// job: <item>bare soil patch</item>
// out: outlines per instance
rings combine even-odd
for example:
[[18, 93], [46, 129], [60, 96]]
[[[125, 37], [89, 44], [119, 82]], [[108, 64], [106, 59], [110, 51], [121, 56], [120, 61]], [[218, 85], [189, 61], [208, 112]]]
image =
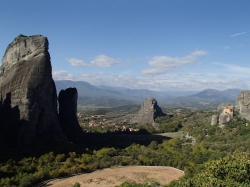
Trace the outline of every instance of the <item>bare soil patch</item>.
[[114, 187], [121, 184], [126, 181], [133, 181], [137, 183], [143, 183], [152, 181], [156, 181], [163, 185], [171, 182], [171, 181], [179, 179], [180, 177], [184, 175], [183, 171], [171, 167], [161, 166], [127, 166], [125, 167], [117, 167], [100, 170], [95, 171], [91, 173], [82, 174], [68, 178], [62, 179], [57, 179], [50, 182], [45, 186], [56, 187], [72, 187], [76, 182], [80, 183], [82, 187]]

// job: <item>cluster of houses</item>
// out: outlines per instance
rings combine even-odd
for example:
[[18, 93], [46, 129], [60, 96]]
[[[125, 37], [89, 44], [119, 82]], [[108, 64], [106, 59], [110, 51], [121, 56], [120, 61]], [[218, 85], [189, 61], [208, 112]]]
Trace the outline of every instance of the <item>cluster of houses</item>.
[[[103, 129], [108, 126], [111, 127], [114, 131], [115, 132], [137, 132], [140, 130], [138, 129], [125, 126], [127, 125], [120, 126], [115, 123], [109, 122], [105, 116], [106, 115], [91, 115], [93, 116], [83, 118], [86, 120], [82, 121], [80, 119], [80, 123], [79, 125], [84, 128], [85, 127], [99, 127], [99, 126]], [[78, 118], [82, 118], [83, 116], [84, 115], [80, 112], [78, 112], [77, 115]], [[88, 130], [87, 132], [89, 132]]]

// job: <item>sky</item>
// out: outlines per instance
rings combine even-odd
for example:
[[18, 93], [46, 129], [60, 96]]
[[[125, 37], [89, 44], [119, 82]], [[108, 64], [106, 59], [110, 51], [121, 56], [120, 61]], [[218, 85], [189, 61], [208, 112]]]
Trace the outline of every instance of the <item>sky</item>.
[[93, 85], [101, 85], [134, 89], [146, 89], [164, 91], [201, 91], [205, 89], [212, 89], [223, 90], [233, 88], [250, 89], [250, 0], [244, 0], [120, 0], [18, 0], [0, 0], [0, 52], [3, 56], [8, 45], [16, 37], [21, 34], [29, 36], [39, 34], [46, 36], [49, 41], [49, 50], [51, 57], [53, 80], [62, 80], [85, 81]]

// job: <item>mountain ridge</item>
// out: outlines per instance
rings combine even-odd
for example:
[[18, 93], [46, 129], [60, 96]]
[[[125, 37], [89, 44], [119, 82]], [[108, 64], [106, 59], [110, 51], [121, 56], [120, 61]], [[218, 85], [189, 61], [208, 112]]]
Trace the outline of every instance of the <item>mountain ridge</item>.
[[120, 87], [100, 86], [94, 86], [87, 82], [83, 81], [56, 80], [55, 82], [58, 94], [61, 89], [64, 89], [70, 87], [76, 87], [78, 91], [78, 95], [79, 99], [78, 101], [79, 105], [90, 106], [99, 107], [97, 106], [110, 107], [114, 107], [135, 104], [141, 104], [146, 98], [151, 97], [155, 98], [158, 102], [160, 106], [169, 107], [192, 107], [192, 105], [198, 106], [202, 107], [202, 106], [206, 107], [207, 103], [214, 103], [210, 107], [218, 105], [220, 102], [229, 101], [235, 101], [237, 97], [241, 90], [237, 88], [220, 91], [215, 89], [206, 89], [194, 94], [195, 91], [169, 91], [169, 93], [166, 91], [155, 91], [144, 89], [132, 89]]

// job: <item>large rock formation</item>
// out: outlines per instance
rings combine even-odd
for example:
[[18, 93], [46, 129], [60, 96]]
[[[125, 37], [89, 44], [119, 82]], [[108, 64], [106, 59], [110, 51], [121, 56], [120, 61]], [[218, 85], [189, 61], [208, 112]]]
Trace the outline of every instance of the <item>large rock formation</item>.
[[139, 123], [137, 124], [139, 125], [143, 125], [150, 124], [154, 126], [156, 128], [158, 127], [158, 123], [157, 125], [154, 120], [158, 117], [160, 116], [164, 116], [167, 115], [163, 113], [161, 109], [157, 104], [157, 101], [153, 98], [147, 98], [142, 104], [138, 114], [134, 117], [133, 122]]
[[77, 100], [78, 96], [77, 89], [75, 88], [68, 88], [68, 89], [60, 91], [58, 99], [59, 103], [59, 117], [60, 123], [64, 132], [69, 139], [69, 140], [74, 141], [78, 141], [81, 139], [83, 132], [80, 126], [76, 115], [77, 111]]
[[244, 119], [250, 120], [250, 90], [243, 90], [245, 91], [241, 91], [238, 96], [236, 102], [235, 106], [235, 110], [239, 111], [240, 117], [242, 118], [246, 118]]
[[223, 112], [224, 108], [227, 107], [233, 107], [233, 104], [229, 102], [223, 102], [225, 103], [221, 103], [217, 108], [217, 110], [219, 113]]
[[48, 41], [46, 37], [39, 35], [28, 37], [20, 35], [8, 46], [2, 60], [0, 79], [0, 89], [2, 105], [1, 109], [0, 126], [0, 131], [6, 131], [9, 136], [19, 144], [29, 145], [34, 141], [36, 137], [39, 137], [51, 135], [65, 138], [64, 134], [59, 124], [57, 116], [57, 98], [56, 91], [51, 71], [52, 71], [50, 59], [50, 55], [48, 51]]

